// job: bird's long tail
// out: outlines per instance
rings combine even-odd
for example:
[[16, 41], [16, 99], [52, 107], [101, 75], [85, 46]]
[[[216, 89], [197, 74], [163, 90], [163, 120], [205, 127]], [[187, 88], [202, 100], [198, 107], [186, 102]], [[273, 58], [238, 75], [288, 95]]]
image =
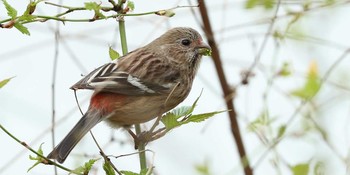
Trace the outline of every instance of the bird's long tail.
[[62, 141], [59, 143], [47, 157], [47, 158], [52, 159], [56, 159], [59, 163], [63, 163], [72, 150], [76, 145], [90, 129], [91, 129], [98, 123], [102, 120], [102, 117], [100, 113], [101, 112], [88, 110], [85, 114], [78, 122]]

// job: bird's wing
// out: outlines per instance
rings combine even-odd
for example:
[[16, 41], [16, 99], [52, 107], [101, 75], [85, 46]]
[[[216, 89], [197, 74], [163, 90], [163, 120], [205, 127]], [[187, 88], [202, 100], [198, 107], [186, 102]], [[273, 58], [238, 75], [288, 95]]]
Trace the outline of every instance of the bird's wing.
[[144, 81], [124, 71], [118, 70], [118, 62], [112, 62], [104, 65], [96, 69], [90, 73], [71, 87], [71, 89], [75, 90], [80, 89], [88, 89], [122, 94], [127, 95], [158, 95], [169, 91], [170, 89], [169, 85], [164, 86], [159, 84]]

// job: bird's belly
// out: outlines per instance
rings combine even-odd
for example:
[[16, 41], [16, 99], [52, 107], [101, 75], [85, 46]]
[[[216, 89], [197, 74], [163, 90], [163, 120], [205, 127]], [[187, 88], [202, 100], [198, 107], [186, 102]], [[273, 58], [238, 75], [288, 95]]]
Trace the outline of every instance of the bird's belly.
[[163, 97], [155, 96], [149, 96], [145, 98], [136, 97], [138, 98], [131, 99], [126, 105], [125, 105], [117, 109], [111, 114], [106, 118], [106, 120], [112, 127], [129, 126], [135, 124], [143, 123], [153, 119], [167, 111], [173, 108], [182, 101], [181, 99], [181, 101], [164, 106], [165, 100], [167, 100]]

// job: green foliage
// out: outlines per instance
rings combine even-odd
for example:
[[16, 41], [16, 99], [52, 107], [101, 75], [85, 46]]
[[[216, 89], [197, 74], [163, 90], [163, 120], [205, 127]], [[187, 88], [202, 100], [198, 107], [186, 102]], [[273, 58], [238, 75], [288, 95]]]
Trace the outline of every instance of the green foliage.
[[109, 47], [109, 55], [112, 61], [113, 60], [114, 60], [120, 57], [120, 54], [111, 47]]
[[30, 35], [30, 33], [28, 29], [28, 28], [25, 27], [25, 26], [18, 22], [17, 21], [14, 25], [14, 27], [20, 31], [22, 33], [28, 35]]
[[95, 18], [107, 18], [101, 13], [100, 9], [101, 11], [101, 7], [99, 3], [98, 5], [96, 2], [85, 2], [87, 3], [83, 3], [85, 4], [85, 8], [88, 10], [90, 10], [94, 11], [95, 15], [94, 19]]
[[43, 151], [42, 148], [43, 142], [39, 147], [39, 149], [37, 151], [38, 154], [41, 155], [42, 155], [42, 156], [39, 156], [38, 155], [35, 157], [34, 157], [30, 155], [29, 154], [29, 159], [32, 160], [36, 160], [36, 161], [33, 166], [32, 166], [26, 171], [28, 172], [36, 166], [46, 160], [42, 157], [43, 156], [43, 155]]
[[88, 174], [92, 167], [94, 163], [98, 160], [100, 159], [91, 159], [83, 165], [78, 167], [79, 168], [74, 169], [71, 173], [76, 174]]
[[272, 117], [272, 119], [269, 115], [269, 111], [266, 109], [261, 112], [261, 113], [255, 120], [250, 123], [249, 123], [248, 127], [248, 131], [255, 131], [260, 128], [266, 126], [267, 126], [274, 122], [276, 118], [277, 117]]
[[162, 122], [165, 126], [167, 131], [169, 131], [179, 126], [194, 122], [201, 122], [215, 115], [227, 111], [218, 111], [206, 113], [198, 114], [193, 115], [192, 113], [200, 97], [200, 95], [191, 106], [185, 106], [177, 108], [167, 113], [163, 116], [161, 120]]
[[195, 166], [196, 171], [201, 175], [212, 175], [210, 168], [208, 164], [208, 161], [206, 161], [202, 164], [199, 164]]
[[30, 1], [25, 11], [22, 15], [18, 17], [17, 14], [17, 10], [14, 9], [6, 0], [2, 0], [5, 7], [7, 11], [7, 13], [11, 18], [12, 20], [7, 27], [8, 28], [14, 27], [20, 31], [22, 33], [28, 35], [30, 35], [30, 33], [28, 29], [22, 24], [25, 22], [32, 21], [37, 17], [35, 17], [32, 15], [31, 14], [35, 11], [36, 7], [37, 4], [43, 1], [44, 0]]
[[17, 10], [16, 10], [9, 4], [8, 3], [6, 0], [2, 0], [4, 5], [5, 5], [5, 7], [7, 11], [8, 16], [9, 16], [14, 20], [17, 16]]
[[323, 162], [319, 161], [318, 161], [315, 166], [314, 169], [314, 175], [324, 175], [325, 173], [325, 166]]
[[284, 34], [277, 30], [276, 29], [273, 33], [273, 35], [272, 35], [274, 39], [280, 41], [284, 41], [285, 37]]
[[313, 97], [317, 94], [321, 87], [321, 81], [318, 74], [317, 65], [315, 62], [312, 62], [309, 67], [309, 69], [306, 81], [303, 87], [296, 89], [291, 92], [292, 95], [300, 98], [304, 100], [305, 100], [309, 99]]
[[139, 172], [141, 173], [137, 173], [130, 171], [119, 171], [124, 175], [147, 175], [148, 169], [143, 169]]
[[247, 0], [245, 6], [247, 9], [251, 9], [256, 7], [260, 5], [262, 5], [265, 9], [269, 10], [273, 8], [274, 6], [275, 1], [273, 0]]
[[325, 0], [325, 5], [331, 5], [337, 2], [336, 0]]
[[161, 16], [172, 17], [176, 14], [171, 10], [159, 10], [161, 11], [158, 11], [154, 14]]
[[284, 64], [283, 62], [282, 68], [279, 70], [278, 75], [284, 77], [290, 76], [291, 74], [290, 64], [285, 62]]
[[135, 8], [134, 2], [129, 0], [128, 2], [127, 0], [127, 6], [132, 12]]
[[212, 50], [205, 48], [200, 48], [199, 47], [198, 52], [204, 55], [205, 56], [211, 56], [212, 52]]
[[281, 138], [285, 133], [286, 129], [286, 125], [281, 125], [278, 129], [277, 139]]
[[293, 175], [308, 175], [309, 169], [309, 163], [304, 163], [306, 164], [298, 164], [294, 166], [291, 167], [291, 169], [293, 173]]
[[12, 78], [15, 78], [13, 77], [5, 79], [1, 81], [0, 82], [0, 88], [4, 87]]
[[120, 172], [124, 175], [139, 175], [139, 173], [137, 173], [130, 171], [122, 171]]
[[103, 168], [106, 173], [106, 175], [115, 175], [115, 172], [113, 168], [109, 162], [105, 161], [103, 165]]
[[37, 4], [44, 1], [45, 0], [36, 0], [38, 1], [33, 0], [35, 1], [30, 1], [28, 5], [27, 6], [26, 10], [23, 15], [23, 16], [26, 15], [30, 15], [35, 11]]

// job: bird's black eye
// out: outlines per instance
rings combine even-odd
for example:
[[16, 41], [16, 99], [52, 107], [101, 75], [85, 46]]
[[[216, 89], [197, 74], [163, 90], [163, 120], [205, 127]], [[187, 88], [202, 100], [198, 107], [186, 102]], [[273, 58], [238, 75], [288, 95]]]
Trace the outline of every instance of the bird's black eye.
[[189, 46], [191, 43], [192, 42], [188, 39], [183, 39], [181, 42], [181, 44], [185, 46]]

